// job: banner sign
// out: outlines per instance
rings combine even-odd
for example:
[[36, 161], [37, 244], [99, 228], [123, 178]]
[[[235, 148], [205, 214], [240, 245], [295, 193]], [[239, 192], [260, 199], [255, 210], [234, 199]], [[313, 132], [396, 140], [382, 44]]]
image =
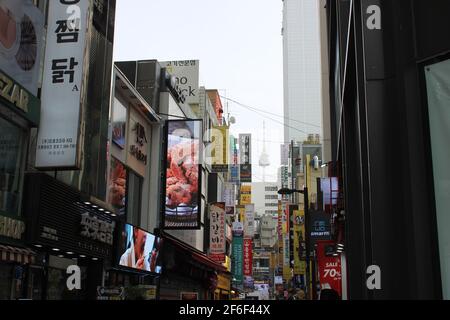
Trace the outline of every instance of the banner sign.
[[236, 196], [235, 185], [231, 183], [225, 183], [224, 186], [224, 199], [226, 208], [226, 214], [234, 215], [235, 213]]
[[244, 244], [243, 242], [244, 247], [243, 251], [244, 259], [244, 270], [243, 272], [244, 276], [252, 276], [253, 272], [253, 267], [252, 269], [253, 263], [253, 240], [251, 239], [244, 239]]
[[306, 274], [306, 265], [305, 261], [306, 257], [306, 248], [304, 234], [305, 236], [305, 219], [304, 210], [294, 210], [294, 270], [294, 275], [299, 275]]
[[211, 150], [212, 166], [212, 172], [220, 173], [224, 173], [228, 172], [229, 168], [229, 145], [228, 147], [229, 139], [229, 126], [213, 126], [212, 130], [212, 142], [210, 150]]
[[[334, 243], [330, 241], [317, 241], [317, 256], [319, 277], [319, 281], [322, 287], [330, 287], [336, 291], [342, 297], [342, 286], [341, 263], [341, 256], [336, 257], [331, 254], [334, 250], [333, 249], [329, 250], [326, 248], [329, 247], [334, 247]], [[330, 251], [330, 255], [326, 253]]]
[[239, 219], [240, 222], [244, 224], [245, 222], [245, 206], [241, 205], [236, 205], [238, 206], [235, 206]]
[[234, 235], [233, 237], [232, 248], [232, 270], [233, 278], [235, 279], [235, 283], [240, 284], [244, 283], [243, 282], [243, 237], [241, 236]]
[[286, 281], [289, 281], [291, 278], [290, 255], [290, 249], [289, 214], [289, 207], [288, 202], [282, 201], [282, 232], [283, 254], [283, 276]]
[[217, 262], [224, 263], [225, 261], [226, 242], [225, 223], [225, 203], [210, 203], [210, 208], [210, 258]]
[[243, 185], [241, 186], [240, 195], [240, 204], [243, 205], [248, 205], [252, 203], [252, 189], [251, 185]]
[[162, 206], [164, 226], [165, 229], [200, 229], [201, 203], [201, 174], [202, 134], [202, 120], [168, 120], [166, 128], [166, 164], [165, 173], [163, 202], [166, 206]]
[[41, 169], [72, 168], [79, 168], [80, 128], [80, 121], [85, 103], [87, 74], [88, 70], [89, 28], [91, 24], [91, 0], [78, 0], [74, 6], [74, 1], [49, 1], [48, 16], [48, 24], [42, 86], [41, 103], [41, 120], [38, 135], [36, 153], [36, 167]]
[[245, 212], [244, 231], [244, 237], [249, 238], [253, 238], [255, 233], [254, 226], [255, 209], [255, 205], [253, 204], [249, 204], [251, 205], [245, 205]]
[[240, 182], [240, 169], [239, 165], [236, 164], [235, 166], [234, 164], [230, 166], [230, 177], [232, 183], [235, 184], [239, 184]]
[[239, 137], [240, 162], [240, 178], [241, 182], [252, 182], [252, 159], [251, 154], [252, 156], [251, 134], [240, 134]]

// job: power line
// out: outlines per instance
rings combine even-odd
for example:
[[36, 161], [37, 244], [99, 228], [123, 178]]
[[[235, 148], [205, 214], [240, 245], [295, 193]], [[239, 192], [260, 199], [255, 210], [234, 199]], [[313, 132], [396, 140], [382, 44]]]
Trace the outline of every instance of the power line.
[[[262, 114], [259, 112], [255, 110], [252, 110], [252, 108], [233, 100], [234, 101], [230, 100], [231, 101], [238, 105], [247, 109], [255, 113], [260, 115], [262, 117], [266, 118], [283, 126], [302, 133], [306, 136], [310, 134], [311, 133], [288, 125], [281, 122], [275, 119], [274, 119]], [[327, 141], [328, 140], [322, 139], [320, 140], [325, 141]]]
[[311, 123], [305, 122], [287, 117], [277, 114], [273, 113], [257, 108], [246, 105], [243, 104], [235, 100], [225, 97], [220, 96], [222, 97], [220, 98], [230, 101], [234, 103], [250, 109], [275, 116], [291, 121], [296, 122], [310, 126], [318, 128], [322, 128], [320, 126]]

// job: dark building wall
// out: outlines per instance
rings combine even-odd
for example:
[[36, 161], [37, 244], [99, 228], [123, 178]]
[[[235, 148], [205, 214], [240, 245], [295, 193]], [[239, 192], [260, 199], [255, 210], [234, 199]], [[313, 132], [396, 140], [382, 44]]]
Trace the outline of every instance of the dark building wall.
[[[433, 188], [429, 147], [429, 132], [424, 114], [426, 93], [423, 87], [421, 62], [450, 50], [449, 37], [439, 37], [439, 30], [448, 30], [450, 7], [449, 1], [399, 0], [353, 0], [352, 12], [349, 16], [350, 1], [328, 1], [330, 59], [331, 111], [334, 116], [334, 156], [342, 165], [346, 206], [349, 297], [355, 299], [412, 299], [441, 297], [439, 262], [437, 246]], [[366, 287], [366, 267], [373, 264], [380, 265], [382, 273], [382, 290], [369, 291]], [[367, 9], [368, 5], [378, 5], [381, 9], [382, 30], [368, 30], [367, 25]]]

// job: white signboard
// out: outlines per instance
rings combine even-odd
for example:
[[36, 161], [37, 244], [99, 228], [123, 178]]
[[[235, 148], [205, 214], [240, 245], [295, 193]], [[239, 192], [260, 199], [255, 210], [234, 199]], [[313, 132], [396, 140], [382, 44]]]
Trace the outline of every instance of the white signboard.
[[44, 16], [40, 10], [35, 6], [31, 0], [2, 0], [0, 3], [0, 22], [2, 26], [0, 33], [5, 34], [4, 37], [0, 37], [0, 69], [29, 91], [35, 96], [37, 96], [39, 81], [41, 57], [41, 51], [43, 43]]
[[78, 168], [78, 153], [81, 109], [84, 103], [85, 91], [84, 85], [87, 72], [87, 57], [88, 40], [87, 35], [90, 24], [90, 0], [74, 0], [70, 1], [58, 0], [49, 1], [47, 40], [41, 100], [41, 122], [39, 130], [36, 155], [36, 168]]
[[231, 183], [225, 183], [224, 186], [224, 197], [225, 205], [228, 207], [234, 207], [236, 203], [236, 198], [235, 185]]
[[254, 204], [249, 204], [251, 205], [245, 205], [245, 213], [244, 232], [244, 237], [247, 238], [253, 238], [255, 230], [254, 229], [255, 206]]
[[176, 77], [177, 84], [181, 89], [186, 98], [185, 106], [187, 106], [190, 104], [199, 104], [199, 60], [181, 60], [179, 61], [171, 61], [159, 62], [162, 67], [167, 69], [170, 74]]
[[225, 226], [225, 203], [212, 203], [210, 206], [210, 255], [220, 255], [225, 253], [226, 249]]

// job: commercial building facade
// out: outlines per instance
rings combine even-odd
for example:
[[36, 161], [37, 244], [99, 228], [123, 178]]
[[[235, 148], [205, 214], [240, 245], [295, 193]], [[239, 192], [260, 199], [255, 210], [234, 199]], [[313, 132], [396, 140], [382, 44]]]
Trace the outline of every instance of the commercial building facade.
[[[333, 162], [330, 172], [339, 177], [345, 200], [346, 251], [348, 275], [348, 293], [350, 299], [449, 299], [448, 244], [448, 183], [449, 179], [448, 158], [448, 126], [448, 64], [450, 43], [445, 31], [449, 26], [450, 3], [446, 1], [403, 0], [397, 1], [368, 0], [327, 1], [330, 75], [331, 124], [333, 141]], [[377, 265], [381, 273], [381, 286], [367, 288], [367, 267]]]
[[[43, 12], [30, 1], [18, 1], [14, 3], [2, 3], [1, 13], [9, 12], [9, 15], [2, 14], [0, 24], [8, 26], [11, 21], [18, 24], [27, 23], [33, 26], [33, 31], [22, 29], [16, 38], [2, 38], [0, 45], [0, 85], [2, 89], [0, 95], [0, 300], [33, 298], [33, 294], [31, 280], [33, 272], [33, 265], [38, 262], [39, 257], [32, 247], [27, 246], [25, 233], [30, 226], [24, 217], [22, 201], [24, 197], [23, 188], [29, 153], [28, 146], [32, 138], [32, 131], [39, 126], [41, 102], [38, 96], [41, 74], [39, 68], [42, 56], [40, 52], [44, 44], [41, 38], [44, 32], [45, 17]], [[27, 37], [35, 38], [35, 47], [25, 46], [23, 39]], [[33, 57], [27, 60], [27, 56]]]

